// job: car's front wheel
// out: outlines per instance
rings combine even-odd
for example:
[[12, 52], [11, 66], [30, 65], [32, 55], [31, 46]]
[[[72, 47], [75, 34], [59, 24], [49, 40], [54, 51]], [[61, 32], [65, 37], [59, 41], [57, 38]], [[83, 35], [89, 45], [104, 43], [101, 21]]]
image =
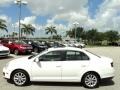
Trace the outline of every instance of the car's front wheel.
[[12, 80], [14, 84], [18, 86], [22, 86], [26, 85], [29, 81], [29, 77], [27, 73], [25, 71], [21, 70], [16, 70], [18, 71], [13, 72], [12, 76]]
[[38, 53], [38, 48], [34, 48], [34, 52], [37, 53]]
[[99, 80], [100, 80], [98, 75], [95, 73], [86, 73], [83, 78], [82, 81], [82, 82], [84, 86], [84, 87], [89, 88], [97, 88], [99, 85]]
[[16, 55], [20, 54], [19, 53], [19, 52], [16, 48], [14, 51], [15, 56]]

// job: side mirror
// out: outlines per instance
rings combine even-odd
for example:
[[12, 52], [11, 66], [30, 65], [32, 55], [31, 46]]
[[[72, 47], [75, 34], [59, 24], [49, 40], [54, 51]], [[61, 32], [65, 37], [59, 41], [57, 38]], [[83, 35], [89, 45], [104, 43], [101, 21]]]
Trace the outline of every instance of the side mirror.
[[35, 62], [39, 62], [40, 61], [37, 57], [34, 61]]
[[32, 55], [36, 56], [37, 54], [38, 56], [38, 53], [32, 52]]

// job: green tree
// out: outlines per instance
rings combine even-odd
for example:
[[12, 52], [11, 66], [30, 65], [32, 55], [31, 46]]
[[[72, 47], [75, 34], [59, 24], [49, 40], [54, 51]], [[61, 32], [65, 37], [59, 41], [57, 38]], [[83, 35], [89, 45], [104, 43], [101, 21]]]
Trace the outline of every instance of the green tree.
[[79, 27], [75, 28], [70, 29], [72, 30], [66, 31], [66, 36], [68, 36], [72, 38], [75, 38], [75, 31], [76, 33], [76, 38], [78, 39], [83, 38], [81, 39], [85, 38], [85, 32], [83, 27]]
[[119, 35], [118, 31], [115, 31], [112, 30], [105, 32], [105, 39], [109, 41], [109, 42], [113, 42], [119, 40]]
[[99, 31], [98, 33], [97, 29], [92, 29], [86, 32], [86, 37], [89, 43], [94, 44], [95, 44], [96, 41], [98, 41], [98, 37]]
[[45, 30], [47, 35], [48, 34], [50, 33], [51, 35], [51, 39], [52, 41], [52, 36], [53, 34], [57, 35], [57, 32], [56, 27], [52, 26], [48, 27], [47, 26]]
[[35, 27], [33, 25], [29, 24], [22, 24], [21, 33], [23, 33], [27, 35], [34, 35], [35, 29]]
[[70, 36], [68, 37], [72, 38], [74, 37], [74, 34], [72, 30], [68, 30], [70, 31], [66, 31], [66, 36]]
[[58, 35], [53, 35], [53, 37], [52, 38], [56, 40], [62, 40], [62, 36], [57, 34]]
[[12, 36], [13, 38], [19, 34], [16, 32], [12, 32]]
[[6, 30], [4, 31], [8, 32], [7, 25], [6, 26], [6, 21], [2, 19], [0, 19], [0, 30]]

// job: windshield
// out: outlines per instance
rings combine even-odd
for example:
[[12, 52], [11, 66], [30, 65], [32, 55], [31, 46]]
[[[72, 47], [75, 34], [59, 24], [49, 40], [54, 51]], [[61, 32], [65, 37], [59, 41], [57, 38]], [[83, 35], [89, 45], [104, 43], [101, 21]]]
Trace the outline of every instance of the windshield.
[[28, 59], [31, 59], [37, 56], [39, 54], [37, 53], [35, 54], [34, 54], [28, 57]]
[[32, 55], [27, 58], [30, 59], [31, 59], [42, 53], [47, 51], [48, 49], [45, 50], [39, 53], [32, 53]]
[[100, 56], [91, 52], [87, 50], [84, 51], [88, 51], [86, 52], [90, 53], [100, 58], [102, 58]]

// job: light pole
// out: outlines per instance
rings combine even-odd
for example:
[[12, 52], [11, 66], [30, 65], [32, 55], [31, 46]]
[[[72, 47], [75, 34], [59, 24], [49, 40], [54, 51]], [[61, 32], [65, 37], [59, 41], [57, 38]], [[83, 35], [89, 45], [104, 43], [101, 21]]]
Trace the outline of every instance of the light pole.
[[77, 38], [76, 33], [77, 29], [77, 25], [79, 25], [79, 23], [78, 22], [74, 22], [73, 24], [75, 28], [75, 41]]
[[18, 37], [19, 41], [21, 36], [22, 38], [21, 26], [21, 21], [20, 23], [21, 17], [21, 8], [22, 4], [25, 5], [27, 5], [27, 2], [25, 1], [20, 0], [16, 0], [13, 2], [19, 6], [19, 39]]

